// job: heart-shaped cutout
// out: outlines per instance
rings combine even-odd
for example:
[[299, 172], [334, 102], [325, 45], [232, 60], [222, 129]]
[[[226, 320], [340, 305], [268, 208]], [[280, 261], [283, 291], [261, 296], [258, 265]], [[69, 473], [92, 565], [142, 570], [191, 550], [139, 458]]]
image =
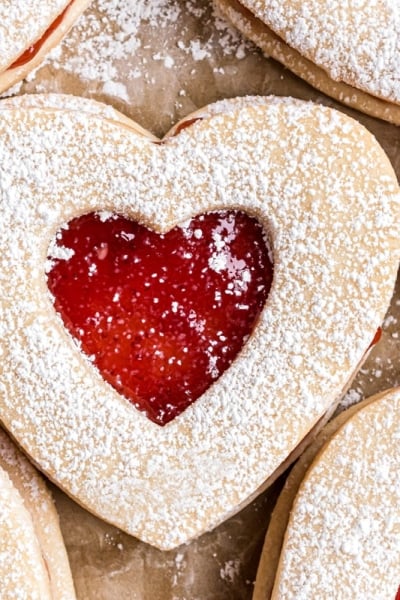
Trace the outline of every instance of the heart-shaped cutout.
[[[210, 528], [248, 503], [299, 452], [299, 444], [336, 402], [355, 371], [384, 316], [396, 278], [400, 241], [397, 224], [400, 217], [399, 187], [389, 162], [372, 136], [352, 120], [329, 109], [289, 99], [253, 98], [228, 100], [199, 112], [201, 119], [160, 144], [134, 124], [85, 101], [49, 98], [47, 108], [33, 108], [41, 102], [26, 99], [0, 109], [0, 253], [4, 276], [0, 287], [1, 333], [0, 409], [2, 421], [29, 455], [59, 485], [90, 510], [145, 541], [166, 549], [184, 542]], [[63, 223], [92, 212], [107, 211], [132, 219], [161, 234], [200, 214], [221, 211], [241, 211], [256, 218], [268, 236], [274, 259], [274, 279], [267, 301], [246, 344], [221, 377], [195, 402], [164, 427], [157, 426], [106, 383], [71, 337], [54, 308], [44, 272], [50, 243]]]
[[78, 339], [81, 347], [93, 360], [105, 379], [157, 424], [165, 425], [197, 399], [228, 367], [250, 334], [267, 297], [272, 279], [272, 268], [263, 230], [254, 218], [233, 211], [202, 215], [167, 233], [159, 235], [132, 221], [110, 214], [90, 214], [76, 219], [58, 232], [54, 249], [55, 255], [68, 257], [53, 259], [48, 278], [49, 288], [55, 297], [55, 305], [70, 332]]
[[262, 553], [254, 593], [254, 600], [281, 600], [289, 598], [320, 599], [338, 597], [398, 600], [400, 531], [400, 515], [398, 485], [400, 466], [398, 443], [400, 435], [400, 389], [392, 389], [372, 397], [342, 413], [325, 427], [314, 442], [301, 457], [291, 472], [274, 509]]

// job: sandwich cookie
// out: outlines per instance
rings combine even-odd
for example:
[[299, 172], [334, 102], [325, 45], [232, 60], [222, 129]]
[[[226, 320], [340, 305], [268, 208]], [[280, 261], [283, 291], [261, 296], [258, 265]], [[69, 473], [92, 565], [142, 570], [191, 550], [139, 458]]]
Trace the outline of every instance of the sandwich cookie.
[[[314, 427], [329, 415], [360, 364], [386, 312], [396, 277], [399, 254], [399, 189], [391, 165], [374, 138], [356, 122], [330, 109], [291, 99], [263, 98], [223, 101], [190, 116], [161, 141], [106, 112], [78, 100], [48, 98], [48, 107], [33, 106], [28, 98], [0, 109], [0, 232], [3, 280], [0, 296], [2, 314], [0, 404], [3, 422], [20, 444], [48, 476], [91, 512], [161, 549], [170, 549], [201, 534], [247, 505], [299, 453]], [[84, 289], [76, 308], [67, 299]], [[232, 314], [228, 331], [219, 323]], [[145, 395], [153, 387], [161, 393]]]
[[52, 497], [44, 481], [37, 471], [14, 445], [4, 431], [0, 429], [0, 596], [5, 599], [17, 598], [33, 600], [75, 600], [75, 593], [67, 556], [59, 525], [58, 517]]
[[400, 7], [398, 3], [389, 1], [359, 3], [353, 0], [346, 4], [321, 0], [308, 0], [304, 2], [289, 0], [278, 2], [274, 0], [214, 0], [222, 13], [247, 37], [263, 50], [265, 54], [280, 62], [294, 73], [325, 94], [353, 108], [395, 124], [400, 125], [400, 68], [398, 58], [400, 50]]
[[289, 475], [272, 515], [261, 558], [254, 591], [254, 600], [297, 598], [301, 600], [362, 597], [368, 599], [386, 598], [396, 600], [400, 591], [399, 557], [400, 547], [400, 520], [398, 479], [400, 471], [398, 444], [400, 433], [400, 390], [394, 389], [376, 395], [347, 410], [328, 424], [302, 456]]
[[0, 5], [0, 20], [2, 32], [0, 36], [0, 92], [9, 88], [26, 77], [28, 73], [40, 64], [46, 55], [66, 34], [84, 10], [90, 4], [90, 0], [20, 0], [16, 2], [12, 0], [7, 0]]

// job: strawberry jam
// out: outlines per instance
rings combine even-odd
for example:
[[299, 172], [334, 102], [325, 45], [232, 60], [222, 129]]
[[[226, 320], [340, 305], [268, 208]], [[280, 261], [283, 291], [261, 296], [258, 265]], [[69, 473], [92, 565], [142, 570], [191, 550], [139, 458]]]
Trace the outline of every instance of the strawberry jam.
[[199, 397], [229, 366], [249, 336], [266, 300], [271, 284], [273, 272], [262, 227], [256, 220], [240, 212], [220, 212], [202, 215], [161, 235], [121, 216], [100, 213], [85, 215], [72, 221], [57, 233], [57, 255], [67, 258], [50, 258], [52, 266], [48, 275], [48, 286], [55, 298], [55, 308], [61, 315], [66, 326], [109, 383], [157, 424], [165, 425]]
[[50, 36], [57, 28], [61, 23], [67, 11], [73, 2], [72, 0], [67, 6], [64, 10], [53, 22], [38, 41], [25, 50], [16, 60], [16, 61], [9, 66], [7, 70], [10, 70], [25, 65], [35, 57]]

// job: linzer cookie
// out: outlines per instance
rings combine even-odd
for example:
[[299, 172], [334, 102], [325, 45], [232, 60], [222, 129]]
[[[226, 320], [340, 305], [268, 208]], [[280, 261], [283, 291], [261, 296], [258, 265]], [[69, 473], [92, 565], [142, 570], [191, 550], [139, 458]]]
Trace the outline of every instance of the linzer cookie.
[[265, 54], [277, 60], [318, 89], [341, 102], [371, 115], [400, 125], [400, 68], [398, 58], [400, 47], [400, 8], [398, 3], [387, 0], [380, 2], [366, 2], [361, 5], [353, 0], [346, 4], [316, 0], [304, 2], [289, 0], [214, 0], [224, 15], [244, 34], [263, 50]]
[[400, 593], [399, 555], [400, 549], [400, 513], [398, 480], [400, 471], [398, 444], [400, 433], [400, 390], [392, 389], [372, 397], [343, 413], [322, 430], [316, 440], [303, 455], [290, 474], [273, 513], [263, 549], [254, 592], [254, 600], [297, 598], [304, 600], [362, 597], [368, 599], [384, 598], [397, 600]]
[[0, 92], [5, 90], [24, 78], [30, 71], [39, 65], [47, 52], [61, 40], [84, 10], [90, 4], [90, 0], [17, 0], [6, 0], [1, 3], [0, 10], [1, 33], [0, 38]]
[[44, 101], [25, 99], [0, 109], [0, 240], [4, 274], [0, 295], [2, 313], [0, 410], [6, 427], [47, 475], [90, 511], [147, 542], [168, 550], [210, 529], [244, 506], [272, 481], [299, 452], [313, 429], [327, 418], [366, 353], [383, 318], [392, 293], [399, 256], [399, 188], [389, 162], [374, 138], [356, 122], [330, 109], [290, 99], [252, 98], [224, 101], [191, 115], [161, 141], [94, 104], [73, 99], [49, 97], [47, 107], [34, 106]]
[[73, 584], [67, 556], [60, 530], [57, 513], [51, 496], [41, 476], [15, 446], [4, 432], [0, 431], [0, 598], [24, 598], [32, 600], [73, 600], [75, 596]]

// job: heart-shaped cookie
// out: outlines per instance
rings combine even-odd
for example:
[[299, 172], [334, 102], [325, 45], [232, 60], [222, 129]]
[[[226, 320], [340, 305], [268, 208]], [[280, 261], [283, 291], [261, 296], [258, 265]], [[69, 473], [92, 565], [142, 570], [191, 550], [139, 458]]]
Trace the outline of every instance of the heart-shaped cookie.
[[[88, 509], [134, 535], [161, 548], [171, 548], [212, 527], [242, 507], [264, 487], [317, 422], [334, 405], [366, 351], [386, 311], [395, 279], [399, 254], [399, 190], [392, 168], [374, 138], [356, 122], [330, 109], [290, 99], [250, 98], [222, 102], [197, 113], [197, 121], [160, 143], [128, 126], [106, 118], [74, 109], [6, 108], [0, 111], [1, 198], [0, 231], [3, 280], [0, 295], [2, 360], [0, 406], [3, 422], [33, 459], [50, 477]], [[240, 210], [258, 219], [271, 243], [275, 273], [268, 300], [250, 337], [231, 367], [195, 402], [163, 428], [153, 423], [106, 383], [70, 337], [55, 310], [46, 283], [46, 259], [52, 239], [61, 225], [82, 214], [105, 210], [133, 219], [156, 231], [166, 232], [199, 214], [222, 210]]]
[[376, 395], [351, 408], [327, 425], [297, 463], [290, 474], [272, 515], [261, 558], [254, 593], [254, 600], [293, 598], [305, 599], [356, 598], [397, 600], [400, 589], [399, 557], [400, 549], [400, 510], [398, 481], [400, 470], [398, 443], [400, 436], [400, 389], [394, 389]]
[[90, 0], [19, 0], [15, 3], [9, 0], [0, 4], [0, 20], [2, 31], [0, 38], [0, 92], [5, 90], [24, 78], [31, 70], [39, 65], [48, 51], [59, 42], [69, 30], [80, 15], [90, 3]]
[[371, 115], [400, 125], [400, 70], [398, 58], [400, 47], [400, 8], [398, 3], [387, 0], [379, 3], [366, 2], [362, 4], [352, 0], [345, 5], [339, 2], [322, 2], [318, 0], [303, 2], [288, 0], [277, 2], [269, 0], [214, 0], [224, 15], [244, 34], [263, 50], [265, 54], [277, 60], [318, 89], [339, 101]]
[[0, 592], [1, 598], [28, 598], [34, 600], [73, 600], [75, 596], [73, 583], [66, 552], [59, 526], [58, 517], [52, 498], [41, 476], [15, 446], [3, 430], [0, 430]]

